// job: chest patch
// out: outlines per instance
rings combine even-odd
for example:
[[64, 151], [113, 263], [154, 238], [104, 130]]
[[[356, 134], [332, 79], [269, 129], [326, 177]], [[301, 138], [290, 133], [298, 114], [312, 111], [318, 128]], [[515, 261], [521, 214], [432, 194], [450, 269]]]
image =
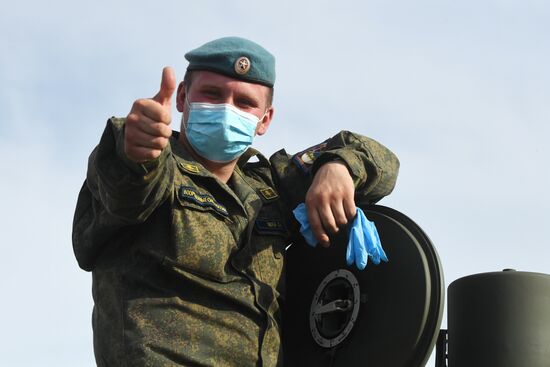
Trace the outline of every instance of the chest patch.
[[189, 163], [180, 163], [180, 166], [186, 171], [192, 173], [198, 173], [200, 172], [199, 167], [193, 164]]
[[179, 196], [182, 200], [186, 200], [194, 203], [199, 205], [199, 206], [212, 208], [217, 212], [225, 216], [228, 216], [228, 212], [226, 208], [222, 205], [217, 202], [211, 195], [198, 192], [195, 188], [187, 186], [180, 186], [179, 192]]
[[263, 188], [259, 190], [261, 194], [267, 201], [273, 200], [279, 197], [277, 193], [271, 188]]

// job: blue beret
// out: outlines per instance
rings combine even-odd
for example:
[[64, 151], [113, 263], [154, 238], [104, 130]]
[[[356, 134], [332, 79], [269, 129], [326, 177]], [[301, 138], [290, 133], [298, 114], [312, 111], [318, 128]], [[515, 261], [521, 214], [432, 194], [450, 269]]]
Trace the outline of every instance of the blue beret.
[[185, 54], [185, 57], [189, 62], [187, 70], [204, 70], [216, 72], [233, 78], [270, 87], [274, 87], [275, 77], [275, 60], [274, 56], [261, 46], [247, 39], [236, 37], [224, 37], [207, 43]]

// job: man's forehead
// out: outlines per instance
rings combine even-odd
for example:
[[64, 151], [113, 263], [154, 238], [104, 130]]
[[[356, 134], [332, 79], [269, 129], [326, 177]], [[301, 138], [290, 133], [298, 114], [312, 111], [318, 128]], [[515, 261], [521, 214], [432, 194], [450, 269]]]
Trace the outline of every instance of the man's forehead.
[[193, 74], [193, 82], [197, 81], [217, 83], [218, 84], [230, 84], [247, 86], [261, 88], [267, 88], [265, 86], [235, 78], [217, 72], [206, 70], [197, 70], [192, 72]]
[[247, 39], [236, 37], [225, 37], [207, 43], [187, 53], [185, 57], [189, 62], [188, 71], [210, 71], [235, 79], [251, 83], [263, 85], [269, 87], [273, 87], [275, 80], [275, 57], [261, 46]]
[[210, 71], [202, 70], [192, 71], [193, 74], [191, 87], [202, 88], [207, 87], [211, 88], [230, 89], [237, 91], [263, 95], [268, 92], [269, 88], [263, 85], [252, 83]]

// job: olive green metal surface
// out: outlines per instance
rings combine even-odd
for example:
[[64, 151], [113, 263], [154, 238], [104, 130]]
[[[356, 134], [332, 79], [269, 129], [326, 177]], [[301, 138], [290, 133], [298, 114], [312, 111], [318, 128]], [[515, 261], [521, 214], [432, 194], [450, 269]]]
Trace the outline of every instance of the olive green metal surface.
[[505, 271], [472, 275], [454, 281], [449, 287], [448, 312], [448, 339], [449, 367], [546, 367], [550, 366], [550, 275], [530, 272]]

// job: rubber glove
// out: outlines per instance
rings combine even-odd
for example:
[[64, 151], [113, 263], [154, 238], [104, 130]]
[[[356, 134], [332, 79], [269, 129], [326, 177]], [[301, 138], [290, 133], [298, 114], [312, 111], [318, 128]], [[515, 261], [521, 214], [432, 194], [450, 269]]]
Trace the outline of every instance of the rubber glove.
[[381, 243], [375, 224], [367, 219], [361, 208], [357, 208], [357, 214], [351, 227], [346, 254], [346, 258], [347, 264], [351, 266], [354, 263], [359, 270], [363, 270], [367, 266], [368, 257], [377, 266], [381, 260], [388, 263], [388, 259], [382, 247]]
[[293, 211], [294, 215], [300, 224], [300, 232], [306, 241], [311, 247], [315, 247], [317, 243], [317, 240], [314, 235], [311, 228], [308, 218], [307, 213], [307, 209], [304, 203], [300, 203]]
[[[346, 252], [346, 263], [351, 266], [354, 262], [358, 269], [362, 270], [366, 267], [369, 256], [374, 264], [378, 265], [382, 259], [387, 263], [388, 259], [382, 247], [375, 224], [367, 219], [361, 209], [357, 207], [357, 214], [351, 227], [350, 231], [348, 244]], [[300, 232], [310, 246], [315, 247], [318, 241], [313, 234], [307, 215], [307, 210], [305, 204], [301, 202], [292, 212], [301, 225]]]

